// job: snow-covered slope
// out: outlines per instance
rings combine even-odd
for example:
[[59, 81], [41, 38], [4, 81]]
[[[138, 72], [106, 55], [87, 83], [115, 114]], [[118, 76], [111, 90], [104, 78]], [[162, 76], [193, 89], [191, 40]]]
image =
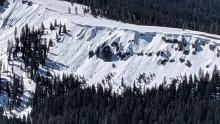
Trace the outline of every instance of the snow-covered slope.
[[[10, 1], [9, 7], [1, 14], [0, 27], [0, 58], [6, 58], [7, 54], [6, 53], [8, 40], [13, 40], [13, 35], [15, 27], [18, 27], [19, 31], [26, 23], [32, 26], [38, 27], [42, 22], [44, 23], [48, 33], [45, 37], [49, 40], [49, 37], [55, 41], [56, 31], [49, 31], [49, 24], [57, 19], [57, 21], [67, 25], [68, 33], [62, 36], [62, 42], [55, 45], [50, 51], [47, 67], [45, 67], [56, 73], [72, 73], [84, 76], [90, 84], [101, 83], [101, 80], [104, 79], [111, 74], [111, 84], [117, 89], [122, 78], [127, 85], [132, 85], [139, 75], [145, 73], [146, 77], [154, 75], [151, 83], [146, 86], [154, 86], [155, 83], [160, 84], [165, 76], [168, 78], [174, 78], [182, 74], [197, 73], [200, 67], [207, 71], [211, 71], [215, 64], [220, 65], [220, 58], [216, 57], [220, 48], [220, 36], [208, 34], [200, 32], [179, 29], [162, 27], [142, 26], [133, 25], [100, 18], [95, 18], [89, 14], [83, 15], [83, 5], [74, 4], [73, 6], [67, 2], [55, 0], [32, 0], [34, 4], [29, 6], [18, 0], [14, 2]], [[110, 46], [115, 55], [111, 62], [105, 62], [101, 59], [96, 57], [95, 56], [89, 59], [89, 51], [91, 50], [95, 51], [97, 47], [103, 45], [103, 42]], [[189, 55], [182, 54], [184, 51], [174, 50], [178, 48], [178, 44], [170, 43], [166, 43], [162, 38], [163, 36], [166, 39], [176, 39], [180, 42], [184, 41], [186, 45], [184, 49], [189, 51]], [[121, 60], [116, 55], [116, 49], [110, 45], [115, 42], [118, 43], [120, 51], [126, 53], [130, 52], [130, 55]], [[195, 48], [192, 48], [196, 43], [198, 48], [196, 55], [192, 54]], [[215, 45], [216, 47], [213, 51], [209, 49], [210, 45]], [[68, 7], [72, 9], [72, 14], [68, 14]], [[78, 7], [78, 14], [75, 16], [75, 7]], [[180, 63], [180, 58], [184, 58], [185, 62]], [[164, 60], [168, 60], [164, 65], [160, 62]], [[187, 59], [190, 63], [191, 67], [187, 67]], [[157, 55], [159, 50], [162, 54]], [[141, 51], [144, 55], [140, 55]]]
[[[95, 18], [89, 14], [84, 15], [83, 10], [84, 6], [76, 4], [72, 5], [67, 2], [56, 0], [33, 0], [33, 5], [22, 4], [22, 0], [15, 0], [15, 2], [9, 0], [9, 6], [0, 12], [0, 59], [3, 63], [5, 69], [12, 72], [11, 67], [7, 61], [7, 48], [8, 40], [13, 41], [15, 27], [17, 27], [19, 32], [26, 23], [31, 27], [39, 27], [42, 22], [43, 22], [46, 28], [46, 35], [44, 36], [47, 40], [52, 39], [55, 44], [50, 50], [47, 65], [40, 70], [41, 74], [44, 70], [49, 70], [53, 73], [59, 74], [66, 73], [72, 73], [84, 76], [90, 86], [92, 84], [102, 83], [103, 78], [108, 82], [106, 86], [112, 85], [115, 90], [120, 89], [122, 77], [127, 86], [133, 85], [133, 82], [140, 78], [144, 83], [143, 76], [150, 82], [147, 84], [143, 83], [137, 85], [150, 87], [162, 83], [165, 76], [167, 80], [186, 74], [197, 74], [200, 68], [206, 71], [211, 72], [213, 69], [214, 65], [220, 65], [220, 36], [199, 32], [172, 28], [148, 26], [143, 26], [128, 24], [100, 18]], [[15, 73], [21, 76], [22, 75], [25, 81], [25, 94], [24, 99], [30, 97], [35, 87], [34, 83], [28, 78], [26, 72], [21, 71], [18, 67], [22, 64], [18, 62], [14, 62], [10, 65], [19, 65], [14, 67]], [[101, 50], [107, 46], [109, 46], [113, 55], [110, 62], [105, 62], [102, 56], [97, 58], [96, 56], [89, 58], [89, 51], [96, 51], [99, 46]], [[56, 43], [56, 34], [58, 30], [52, 31], [49, 29], [50, 23], [54, 23], [55, 19], [59, 23], [66, 24], [68, 33], [61, 36], [62, 42]], [[6, 105], [7, 97], [3, 95], [0, 97], [1, 105]], [[72, 12], [68, 14], [68, 7], [70, 7]], [[77, 7], [78, 12], [75, 15], [75, 7]], [[119, 51], [124, 55], [123, 57], [119, 56]], [[21, 114], [27, 112], [23, 111], [20, 111]], [[5, 78], [10, 77], [5, 74]]]

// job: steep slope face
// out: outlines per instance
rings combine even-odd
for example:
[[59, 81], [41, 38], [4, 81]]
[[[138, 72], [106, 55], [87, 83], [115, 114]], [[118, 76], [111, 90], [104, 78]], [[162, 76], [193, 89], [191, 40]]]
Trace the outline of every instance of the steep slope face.
[[[71, 37], [65, 36], [65, 43], [57, 44], [58, 46], [50, 51], [55, 54], [50, 56], [51, 59], [64, 65], [61, 70], [78, 74], [83, 75], [91, 82], [96, 83], [98, 80], [100, 83], [103, 78], [109, 78], [116, 87], [123, 77], [125, 82], [132, 85], [133, 81], [139, 78], [140, 74], [145, 74], [146, 78], [151, 75], [155, 75], [150, 79], [151, 83], [148, 86], [153, 86], [157, 83], [161, 83], [164, 77], [171, 78], [175, 78], [176, 76], [192, 73], [197, 73], [200, 67], [208, 71], [212, 70], [214, 65], [218, 64], [219, 58], [219, 46], [218, 41], [215, 41], [208, 38], [194, 35], [180, 34], [152, 33], [154, 32], [142, 33], [130, 30], [105, 28], [101, 27], [81, 27], [73, 27], [75, 28], [71, 34], [73, 34]], [[109, 63], [104, 61], [104, 49], [110, 47], [111, 59]], [[94, 53], [98, 51], [99, 55], [89, 56], [88, 54], [91, 49]], [[212, 46], [217, 48], [210, 49]]]
[[[211, 71], [215, 64], [219, 65], [220, 58], [218, 57], [220, 48], [219, 36], [199, 32], [170, 28], [146, 26], [139, 26], [127, 24], [99, 18], [95, 18], [88, 14], [84, 15], [83, 12], [83, 6], [75, 4], [73, 6], [67, 2], [55, 0], [56, 1], [33, 0], [33, 4], [29, 5], [20, 1], [11, 1], [8, 9], [1, 14], [2, 19], [0, 21], [0, 44], [1, 58], [4, 59], [5, 65], [8, 65], [6, 59], [7, 44], [8, 40], [14, 40], [13, 36], [15, 27], [18, 27], [18, 31], [26, 24], [37, 27], [43, 22], [48, 33], [44, 36], [49, 42], [49, 38], [53, 40], [55, 44], [50, 50], [48, 65], [41, 70], [49, 70], [56, 73], [72, 73], [84, 76], [90, 84], [102, 83], [103, 79], [110, 83], [104, 84], [108, 86], [111, 85], [116, 89], [120, 88], [122, 78], [127, 85], [133, 85], [133, 81], [145, 82], [138, 85], [154, 86], [162, 82], [165, 76], [167, 79], [174, 78], [181, 75], [198, 73], [200, 67], [201, 68], [207, 71]], [[56, 34], [58, 30], [50, 31], [49, 26], [52, 21], [53, 24], [55, 20], [67, 25], [68, 33], [60, 36], [61, 42], [57, 43], [56, 38]], [[104, 49], [109, 49], [111, 56], [107, 63], [103, 57]], [[99, 55], [89, 56], [89, 52], [93, 51], [96, 54], [99, 47]], [[70, 7], [73, 14], [68, 14], [67, 8]], [[77, 6], [77, 16], [75, 13]]]
[[[21, 63], [18, 61], [8, 62], [8, 55], [7, 51], [8, 41], [14, 41], [14, 33], [16, 26], [19, 34], [21, 28], [27, 24], [31, 27], [38, 28], [43, 21], [46, 28], [44, 37], [46, 41], [52, 40], [54, 44], [50, 49], [47, 64], [39, 70], [39, 73], [44, 73], [48, 70], [53, 74], [71, 73], [85, 77], [89, 85], [100, 83], [107, 87], [111, 87], [115, 90], [120, 92], [122, 79], [126, 86], [132, 86], [135, 81], [138, 86], [143, 88], [158, 85], [163, 82], [164, 76], [168, 80], [182, 76], [186, 74], [197, 74], [200, 68], [211, 73], [215, 65], [220, 65], [220, 36], [205, 33], [186, 30], [162, 27], [144, 26], [140, 26], [122, 23], [100, 18], [95, 18], [89, 14], [83, 14], [83, 6], [76, 4], [72, 5], [67, 2], [56, 0], [51, 1], [39, 0], [32, 0], [33, 4], [24, 3], [18, 0], [14, 2], [9, 0], [9, 4], [7, 9], [1, 13], [0, 26], [0, 59], [2, 63], [2, 68], [8, 71], [2, 73], [2, 76], [9, 81], [11, 77], [10, 72], [14, 71], [18, 75], [23, 77], [25, 84], [24, 97], [21, 99], [24, 101], [23, 108], [13, 112], [19, 116], [26, 113], [31, 109], [26, 103], [31, 96], [35, 89], [35, 85], [29, 78], [27, 72], [20, 69]], [[63, 33], [59, 35], [58, 27], [54, 30], [50, 31], [50, 23], [54, 23], [55, 19], [58, 23], [66, 24], [67, 29], [67, 33]], [[7, 106], [8, 97], [5, 95], [0, 95], [0, 105]], [[72, 12], [68, 15], [68, 6]]]

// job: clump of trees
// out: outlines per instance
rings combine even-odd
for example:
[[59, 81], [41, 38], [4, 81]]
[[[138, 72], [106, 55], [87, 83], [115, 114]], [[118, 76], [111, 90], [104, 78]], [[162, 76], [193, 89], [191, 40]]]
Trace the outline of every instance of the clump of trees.
[[[89, 10], [95, 17], [98, 16], [104, 17], [125, 22], [144, 25], [148, 25], [172, 27], [178, 28], [195, 30], [207, 32], [211, 33], [220, 34], [220, 17], [216, 15], [220, 13], [220, 0], [212, 0], [208, 2], [205, 0], [168, 0], [164, 1], [158, 0], [98, 0], [94, 1], [88, 0], [67, 0], [65, 1], [75, 2], [89, 6]], [[85, 7], [84, 12], [89, 12]]]
[[24, 85], [23, 78], [19, 76], [14, 73], [12, 73], [11, 81], [9, 81], [3, 78], [0, 78], [0, 94], [3, 95], [1, 94], [7, 95], [7, 96], [10, 100], [6, 101], [4, 99], [3, 102], [7, 104], [10, 111], [11, 110], [15, 108], [19, 108], [21, 104], [22, 101], [21, 98], [23, 96], [24, 90]]
[[[105, 124], [141, 124], [164, 123], [175, 124], [180, 123], [189, 124], [187, 123], [212, 124], [220, 123], [219, 115], [220, 103], [220, 96], [219, 92], [220, 80], [220, 73], [216, 66], [211, 75], [200, 70], [198, 76], [184, 76], [180, 79], [173, 79], [169, 84], [166, 79], [161, 85], [149, 89], [147, 88], [141, 91], [134, 83], [133, 88], [125, 87], [123, 79], [121, 84], [125, 88], [121, 94], [114, 93], [111, 88], [105, 88], [100, 85], [88, 87], [85, 87], [85, 80], [77, 76], [70, 75], [56, 76], [54, 78], [50, 78], [41, 76], [36, 76], [36, 90], [33, 99], [33, 109], [31, 113], [23, 119], [16, 120], [21, 124], [42, 124], [42, 122], [50, 124], [59, 124], [63, 123], [67, 124], [71, 124], [75, 123], [80, 124], [84, 123]], [[13, 119], [9, 120], [15, 123]], [[0, 108], [0, 114], [2, 113]], [[0, 121], [2, 121], [2, 115]]]
[[41, 36], [45, 34], [44, 33], [45, 28], [43, 24], [42, 22], [40, 29], [29, 28], [29, 27], [26, 23], [26, 26], [22, 28], [21, 33], [19, 37], [17, 35], [17, 29], [15, 29], [15, 45], [9, 45], [9, 51], [8, 49], [10, 61], [11, 59], [11, 55], [12, 53], [12, 58], [16, 60], [17, 59], [22, 59], [24, 63], [26, 69], [30, 72], [32, 78], [34, 74], [35, 75], [40, 66], [44, 66], [46, 62], [48, 50], [47, 42], [45, 38], [44, 40]]
[[0, 0], [0, 6], [3, 6], [6, 0]]
[[219, 123], [220, 121], [218, 117], [220, 105], [219, 95], [220, 75], [219, 71], [215, 68], [212, 75], [204, 74], [201, 70], [198, 76], [190, 76], [188, 79], [185, 75], [181, 80], [175, 79], [168, 85], [166, 81], [157, 88], [146, 89], [142, 93], [136, 85], [131, 88], [126, 87], [122, 94], [114, 94], [111, 88], [106, 89], [99, 85], [96, 87], [84, 87], [84, 84], [76, 76], [71, 76], [63, 75], [63, 79], [56, 77], [53, 79], [49, 79], [45, 77], [37, 77], [37, 85], [35, 95], [33, 101], [33, 110], [31, 114], [32, 122], [34, 124], [38, 124], [42, 122], [49, 123], [64, 123], [68, 124], [77, 123], [93, 123], [100, 124], [107, 123], [111, 124], [113, 123], [118, 124], [161, 123], [167, 123], [171, 124], [182, 123], [196, 123], [205, 124], [208, 122], [211, 124]]

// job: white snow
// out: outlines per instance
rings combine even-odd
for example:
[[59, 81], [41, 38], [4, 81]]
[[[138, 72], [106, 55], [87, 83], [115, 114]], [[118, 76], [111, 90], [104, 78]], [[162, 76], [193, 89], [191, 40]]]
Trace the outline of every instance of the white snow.
[[[49, 60], [46, 67], [45, 66], [42, 70], [48, 69], [56, 74], [71, 73], [84, 76], [86, 79], [89, 85], [100, 83], [109, 73], [113, 74], [111, 82], [113, 87], [115, 90], [119, 89], [122, 77], [127, 86], [132, 86], [140, 73], [146, 73], [147, 75], [153, 72], [156, 76], [152, 82], [146, 87], [150, 87], [161, 84], [166, 75], [166, 79], [176, 78], [181, 75], [187, 74], [197, 74], [200, 68], [204, 69], [206, 71], [211, 72], [215, 64], [219, 66], [220, 64], [220, 58], [216, 57], [218, 47], [220, 50], [220, 36], [201, 32], [173, 28], [150, 26], [145, 26], [129, 24], [110, 20], [103, 18], [95, 18], [89, 14], [83, 15], [83, 8], [84, 6], [76, 4], [72, 5], [68, 2], [56, 0], [32, 0], [34, 4], [31, 7], [26, 4], [22, 4], [21, 0], [17, 0], [14, 2], [9, 0], [10, 3], [7, 9], [0, 14], [1, 18], [0, 23], [0, 60], [3, 60], [4, 65], [8, 66], [6, 50], [7, 52], [7, 44], [8, 40], [13, 40], [14, 28], [17, 27], [19, 31], [25, 23], [38, 28], [43, 21], [48, 33], [45, 37], [49, 40], [50, 37], [55, 43], [56, 31], [50, 31], [49, 26], [52, 21], [53, 24], [56, 18], [58, 23], [67, 24], [68, 34], [62, 36], [63, 42], [54, 44], [56, 45], [50, 49]], [[114, 41], [120, 44], [120, 50], [132, 52], [135, 54], [123, 60], [113, 60], [113, 62], [104, 62], [103, 60], [95, 57], [89, 59], [88, 54], [90, 50], [94, 50], [105, 42], [110, 45]], [[185, 37], [189, 46], [190, 54], [185, 56], [182, 52], [173, 49], [171, 44], [166, 43], [162, 40], [162, 36], [179, 39]], [[171, 59], [175, 59], [174, 63], [169, 62], [165, 65], [157, 65], [158, 60], [164, 58], [154, 55], [159, 51], [165, 51], [165, 54]], [[25, 82], [25, 87], [26, 91], [34, 92], [35, 85], [27, 77], [25, 72], [17, 70], [18, 75], [23, 75]], [[201, 50], [195, 55], [192, 54], [192, 44], [196, 42], [196, 40], [202, 41], [204, 40], [208, 42], [205, 46], [201, 46]], [[184, 58], [192, 63], [192, 67], [187, 67], [184, 63], [180, 63], [178, 59], [182, 57]], [[146, 53], [153, 53], [153, 56], [139, 56], [135, 53], [141, 52]], [[209, 44], [215, 44], [217, 47], [214, 52], [209, 49]], [[78, 15], [74, 14], [75, 7], [78, 7]], [[68, 7], [70, 7], [73, 14], [69, 14], [68, 13]], [[114, 62], [116, 68], [111, 67]], [[28, 92], [26, 92], [25, 96], [29, 96]], [[211, 67], [206, 68], [207, 64]]]

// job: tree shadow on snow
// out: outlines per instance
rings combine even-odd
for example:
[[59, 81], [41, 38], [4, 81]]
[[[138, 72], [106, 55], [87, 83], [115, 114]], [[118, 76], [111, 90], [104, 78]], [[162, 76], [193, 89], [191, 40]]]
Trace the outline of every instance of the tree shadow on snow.
[[50, 69], [51, 70], [55, 70], [60, 71], [64, 69], [69, 68], [69, 66], [63, 64], [52, 60], [50, 59], [48, 59], [46, 65], [42, 68], [49, 70]]

